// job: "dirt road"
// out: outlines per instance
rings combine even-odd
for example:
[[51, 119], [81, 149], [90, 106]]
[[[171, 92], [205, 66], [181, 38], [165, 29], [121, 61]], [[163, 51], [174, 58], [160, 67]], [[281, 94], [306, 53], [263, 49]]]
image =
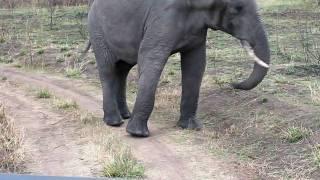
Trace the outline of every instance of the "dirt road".
[[4, 103], [10, 115], [15, 121], [16, 126], [23, 131], [24, 137], [24, 148], [27, 153], [27, 172], [30, 172], [34, 174], [51, 175], [82, 176], [93, 176], [90, 167], [94, 167], [94, 162], [89, 160], [81, 150], [85, 149], [87, 140], [85, 138], [81, 139], [77, 129], [77, 125], [59, 114], [48, 110], [48, 107], [42, 107], [44, 105], [25, 96], [24, 97], [24, 92], [17, 88], [7, 83], [0, 83], [0, 102]]
[[[49, 106], [44, 106], [25, 93], [22, 87], [32, 87], [47, 88], [57, 96], [61, 98], [67, 98], [75, 100], [81, 109], [91, 112], [100, 117], [102, 117], [100, 89], [96, 89], [91, 87], [83, 81], [79, 80], [72, 80], [54, 76], [25, 72], [15, 69], [7, 67], [0, 67], [0, 75], [8, 78], [7, 83], [1, 83], [0, 90], [0, 101], [4, 101], [9, 108], [10, 113], [14, 118], [19, 127], [25, 129], [25, 142], [27, 151], [32, 158], [27, 166], [31, 173], [50, 175], [72, 175], [93, 176], [92, 170], [97, 162], [88, 159], [82, 152], [86, 147], [86, 138], [81, 139], [78, 134], [79, 122], [73, 122], [66, 119], [59, 113], [51, 111]], [[213, 157], [195, 146], [186, 146], [178, 144], [167, 138], [168, 131], [164, 128], [160, 129], [150, 124], [152, 134], [150, 138], [140, 139], [136, 139], [127, 135], [124, 126], [120, 128], [113, 128], [112, 131], [119, 133], [121, 138], [130, 145], [135, 156], [138, 160], [142, 161], [146, 169], [146, 179], [173, 179], [177, 180], [182, 179], [250, 179], [254, 178], [254, 174], [246, 169], [241, 169], [235, 164], [229, 164]], [[18, 86], [8, 85], [8, 82], [18, 83]]]

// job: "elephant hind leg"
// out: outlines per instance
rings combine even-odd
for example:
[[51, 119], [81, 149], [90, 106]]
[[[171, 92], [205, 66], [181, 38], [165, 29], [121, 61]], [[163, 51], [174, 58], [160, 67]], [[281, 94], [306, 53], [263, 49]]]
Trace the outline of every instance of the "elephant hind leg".
[[103, 93], [103, 99], [104, 121], [107, 125], [112, 126], [120, 126], [123, 122], [120, 116], [120, 112], [118, 107], [117, 96], [119, 90], [120, 84], [118, 80], [117, 70], [116, 69], [116, 65], [117, 59], [112, 53], [106, 46], [105, 44], [97, 39], [95, 39], [92, 43], [98, 67], [100, 79], [102, 85]]
[[122, 118], [125, 119], [129, 119], [131, 116], [131, 114], [128, 107], [126, 97], [126, 91], [127, 77], [130, 70], [132, 69], [133, 65], [127, 63], [123, 61], [119, 61], [116, 65], [116, 72], [119, 85], [119, 88], [117, 94], [117, 102], [120, 113]]

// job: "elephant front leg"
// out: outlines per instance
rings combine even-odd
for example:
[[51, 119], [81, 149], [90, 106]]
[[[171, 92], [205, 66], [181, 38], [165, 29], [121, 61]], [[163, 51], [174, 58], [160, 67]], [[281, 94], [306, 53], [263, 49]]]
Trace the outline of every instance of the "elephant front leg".
[[155, 95], [157, 87], [161, 74], [170, 54], [180, 38], [181, 34], [180, 30], [178, 28], [176, 21], [174, 21], [176, 13], [169, 11], [156, 18], [152, 18], [148, 27], [145, 33], [142, 41], [140, 45], [138, 58], [139, 78], [139, 83], [138, 92], [131, 119], [129, 121], [127, 127], [127, 132], [134, 136], [143, 137], [149, 136], [149, 132], [147, 124], [150, 116], [154, 107]]
[[182, 75], [182, 94], [180, 111], [181, 113], [180, 119], [178, 123], [178, 126], [185, 129], [194, 129], [199, 130], [202, 128], [202, 124], [196, 117], [200, 88], [204, 71], [205, 71], [206, 61], [206, 57], [205, 42], [203, 45], [191, 51], [181, 53]]
[[127, 127], [127, 132], [134, 136], [141, 137], [145, 137], [149, 136], [149, 132], [147, 124], [150, 116], [153, 110], [155, 99], [155, 95], [157, 87], [161, 74], [169, 55], [168, 51], [162, 52], [157, 51], [157, 52], [152, 51], [145, 54], [141, 55], [142, 59], [138, 62], [139, 68], [139, 75], [140, 73], [138, 92], [131, 119], [129, 121]]

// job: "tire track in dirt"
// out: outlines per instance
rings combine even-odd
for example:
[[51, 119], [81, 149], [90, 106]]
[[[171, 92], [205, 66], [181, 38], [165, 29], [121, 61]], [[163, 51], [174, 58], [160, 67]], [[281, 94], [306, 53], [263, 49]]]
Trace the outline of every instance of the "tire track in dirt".
[[[147, 179], [173, 179], [175, 180], [184, 179], [252, 179], [245, 172], [241, 172], [235, 167], [231, 167], [217, 159], [212, 158], [210, 155], [204, 154], [193, 148], [191, 149], [184, 149], [166, 139], [166, 131], [162, 129], [160, 130], [151, 124], [149, 126], [152, 132], [151, 137], [143, 139], [136, 139], [129, 136], [127, 134], [123, 128], [112, 128], [113, 131], [118, 132], [123, 139], [130, 145], [135, 156], [145, 164]], [[58, 80], [42, 75], [34, 75], [16, 70], [12, 68], [4, 68], [0, 67], [0, 72], [11, 81], [27, 84], [38, 87], [50, 89], [57, 96], [63, 98], [68, 98], [76, 101], [82, 109], [86, 110], [102, 117], [102, 104], [101, 99], [98, 99], [80, 90], [75, 86], [66, 80]]]
[[42, 106], [42, 104], [33, 100], [29, 97], [24, 96], [24, 92], [6, 83], [0, 83], [0, 102], [4, 103], [8, 111], [9, 115], [13, 118], [17, 128], [22, 129], [24, 136], [24, 148], [27, 153], [26, 166], [26, 171], [29, 173], [38, 175], [69, 176], [93, 176], [91, 167], [95, 166], [93, 161], [84, 156], [83, 149], [86, 145], [86, 139], [79, 139], [80, 136], [77, 125], [73, 122], [69, 120], [57, 113], [47, 110], [48, 108]]

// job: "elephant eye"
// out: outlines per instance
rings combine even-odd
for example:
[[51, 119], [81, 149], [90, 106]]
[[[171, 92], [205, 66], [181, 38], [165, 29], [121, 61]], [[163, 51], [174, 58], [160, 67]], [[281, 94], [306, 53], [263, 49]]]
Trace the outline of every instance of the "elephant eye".
[[239, 13], [240, 12], [243, 10], [243, 6], [242, 5], [238, 5], [237, 7], [236, 5], [236, 9]]
[[242, 5], [238, 5], [234, 7], [234, 14], [240, 14], [243, 10], [243, 6]]
[[243, 6], [242, 5], [238, 5], [235, 7], [235, 11], [238, 13], [241, 13], [243, 10]]
[[238, 4], [234, 6], [231, 11], [232, 14], [239, 14], [243, 11], [244, 7], [242, 4]]

